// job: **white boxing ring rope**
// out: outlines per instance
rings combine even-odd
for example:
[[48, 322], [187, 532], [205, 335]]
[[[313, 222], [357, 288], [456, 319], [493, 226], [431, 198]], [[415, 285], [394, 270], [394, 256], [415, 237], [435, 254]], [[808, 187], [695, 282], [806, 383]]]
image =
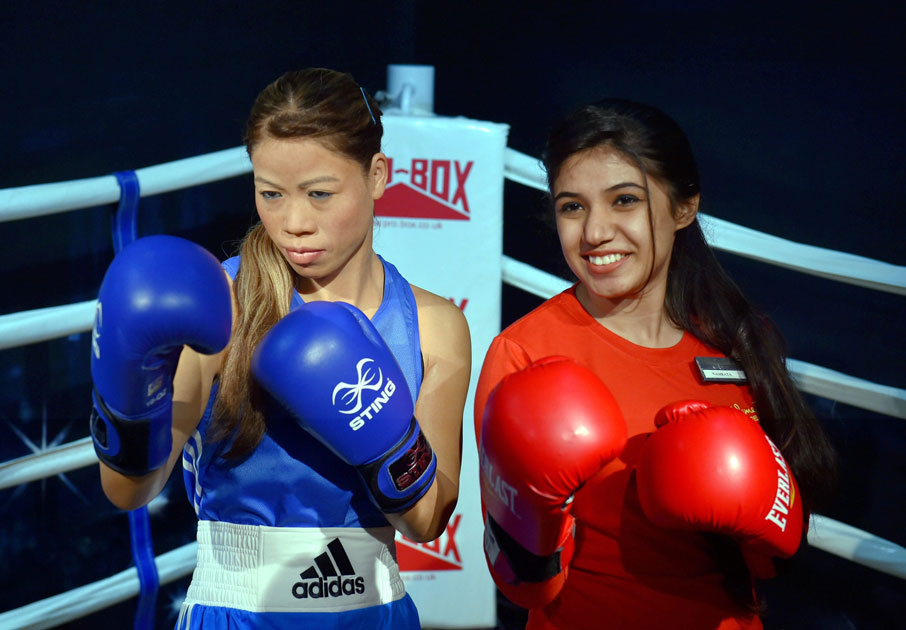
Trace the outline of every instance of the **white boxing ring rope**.
[[[899, 295], [906, 295], [906, 267], [781, 239], [708, 216], [699, 215], [709, 243], [715, 248], [794, 270]], [[134, 567], [110, 577], [0, 614], [0, 630], [51, 628], [108, 607], [138, 594], [140, 586]], [[0, 221], [9, 221], [114, 203], [120, 199], [120, 188], [114, 175], [0, 190]], [[906, 390], [881, 385], [790, 358], [788, 366], [801, 390], [906, 420]], [[894, 576], [906, 579], [906, 548], [822, 515], [812, 515], [808, 536], [809, 545]], [[136, 170], [142, 197], [177, 190], [248, 173], [252, 170], [243, 146]], [[92, 301], [0, 315], [0, 350], [58, 338], [92, 329], [96, 301]], [[94, 464], [97, 460], [89, 437], [0, 464], [0, 490]], [[545, 299], [569, 286], [568, 282], [505, 256], [502, 260], [502, 281]], [[508, 180], [546, 191], [545, 177], [538, 160], [507, 148], [504, 172]], [[156, 557], [161, 585], [183, 577], [194, 570], [196, 543], [191, 543]]]

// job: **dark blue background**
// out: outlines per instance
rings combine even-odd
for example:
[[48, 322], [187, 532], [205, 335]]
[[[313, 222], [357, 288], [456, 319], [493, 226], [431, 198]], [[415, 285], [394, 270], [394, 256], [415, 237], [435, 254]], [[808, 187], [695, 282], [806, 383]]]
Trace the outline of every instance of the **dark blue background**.
[[[612, 95], [650, 102], [674, 116], [689, 133], [703, 173], [704, 211], [736, 223], [796, 241], [906, 265], [904, 78], [903, 11], [879, 2], [808, 7], [793, 3], [689, 2], [572, 2], [554, 8], [526, 3], [492, 3], [494, 8], [417, 2], [374, 3], [230, 2], [184, 4], [168, 0], [152, 3], [10, 2], [0, 8], [0, 188], [88, 177], [157, 164], [239, 145], [245, 116], [258, 90], [286, 69], [319, 65], [350, 71], [371, 93], [384, 87], [387, 64], [423, 63], [436, 65], [435, 111], [510, 124], [510, 147], [537, 156], [552, 120], [576, 104]], [[110, 575], [131, 565], [125, 515], [105, 501], [92, 468], [0, 492], [0, 611], [13, 608]], [[906, 388], [904, 299], [722, 254], [721, 258], [752, 299], [776, 319], [787, 336], [791, 356], [886, 385]], [[0, 224], [1, 314], [92, 299], [112, 255], [108, 208], [104, 207]], [[26, 444], [86, 437], [89, 386], [87, 334], [0, 352], [0, 462], [31, 453]], [[906, 422], [823, 400], [811, 401], [842, 454], [841, 494], [828, 515], [906, 546]], [[906, 600], [906, 582], [807, 548], [797, 557], [790, 575], [768, 583], [768, 628], [874, 628], [898, 625], [897, 605]], [[169, 232], [193, 239], [224, 258], [255, 217], [248, 176], [141, 200], [141, 234]], [[506, 183], [504, 253], [556, 273], [566, 272], [539, 192]], [[193, 516], [175, 476], [166, 490], [170, 499], [153, 517], [156, 551], [162, 553], [194, 539]], [[134, 600], [64, 627], [130, 627]], [[505, 286], [504, 326], [541, 301]], [[185, 579], [161, 589], [159, 628], [173, 627], [168, 607], [187, 586]], [[514, 628], [520, 615], [502, 610], [502, 623]]]

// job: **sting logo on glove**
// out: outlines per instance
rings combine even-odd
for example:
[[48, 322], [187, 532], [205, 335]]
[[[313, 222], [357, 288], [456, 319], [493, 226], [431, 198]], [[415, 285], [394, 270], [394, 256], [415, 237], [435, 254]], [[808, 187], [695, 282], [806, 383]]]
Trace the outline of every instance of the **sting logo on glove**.
[[374, 376], [372, 371], [364, 366], [368, 363], [373, 363], [375, 360], [368, 358], [363, 358], [356, 365], [358, 379], [356, 384], [341, 382], [337, 384], [333, 391], [333, 396], [332, 401], [335, 406], [338, 392], [345, 391], [341, 398], [348, 403], [350, 408], [345, 410], [340, 409], [339, 412], [345, 414], [354, 414], [359, 412], [362, 407], [362, 393], [366, 390], [379, 391], [383, 381], [383, 376], [379, 367], [378, 369], [377, 382], [374, 382]]
[[[371, 419], [373, 415], [379, 412], [396, 390], [395, 384], [388, 378], [385, 385], [382, 371], [378, 366], [376, 378], [373, 370], [366, 365], [375, 361], [369, 358], [363, 358], [357, 364], [357, 380], [355, 384], [343, 382], [338, 383], [333, 391], [332, 403], [336, 406], [338, 393], [344, 392], [339, 396], [348, 409], [337, 409], [341, 414], [358, 414], [348, 425], [355, 431], [364, 426], [365, 421]], [[365, 390], [381, 392], [363, 411], [362, 395]]]

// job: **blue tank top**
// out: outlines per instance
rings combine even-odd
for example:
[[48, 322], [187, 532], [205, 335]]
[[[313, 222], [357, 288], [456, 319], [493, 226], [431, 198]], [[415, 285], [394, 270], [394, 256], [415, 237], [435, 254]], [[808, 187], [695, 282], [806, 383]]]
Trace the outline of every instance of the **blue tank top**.
[[[257, 448], [239, 462], [228, 461], [218, 456], [228, 448], [229, 442], [211, 442], [206, 439], [211, 423], [212, 408], [218, 387], [214, 384], [208, 406], [196, 430], [187, 442], [183, 455], [184, 482], [189, 499], [200, 519], [280, 527], [377, 527], [387, 525], [385, 517], [371, 502], [366, 489], [357, 472], [299, 426], [286, 410], [274, 401], [268, 407], [266, 432]], [[384, 270], [384, 288], [382, 301], [372, 320], [402, 368], [414, 405], [423, 378], [416, 303], [410, 286], [393, 265], [381, 259]], [[224, 268], [233, 279], [239, 268], [239, 256], [223, 262]], [[297, 308], [304, 302], [298, 292], [293, 290], [291, 309]]]

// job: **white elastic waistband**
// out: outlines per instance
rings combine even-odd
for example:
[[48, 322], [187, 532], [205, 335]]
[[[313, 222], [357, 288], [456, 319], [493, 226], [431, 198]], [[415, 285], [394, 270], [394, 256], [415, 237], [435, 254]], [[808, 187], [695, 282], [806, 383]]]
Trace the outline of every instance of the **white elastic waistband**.
[[187, 595], [186, 606], [195, 604], [230, 607], [255, 612], [332, 612], [355, 609], [388, 603], [403, 597], [405, 589], [396, 560], [393, 528], [284, 528], [245, 525], [201, 520], [198, 524], [198, 544], [197, 563]]

